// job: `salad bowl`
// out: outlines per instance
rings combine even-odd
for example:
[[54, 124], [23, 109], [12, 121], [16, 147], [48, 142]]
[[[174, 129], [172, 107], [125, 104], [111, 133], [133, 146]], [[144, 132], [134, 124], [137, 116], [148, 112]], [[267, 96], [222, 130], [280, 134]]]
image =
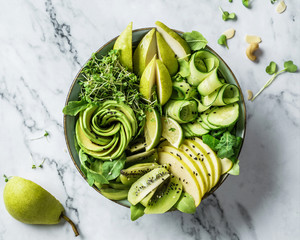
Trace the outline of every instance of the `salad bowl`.
[[[206, 45], [206, 50], [214, 54], [220, 61], [219, 70], [221, 74], [226, 80], [230, 84], [236, 85], [239, 89], [240, 93], [239, 110], [240, 112], [236, 127], [236, 136], [241, 137], [244, 141], [246, 129], [246, 109], [243, 95], [239, 84], [236, 78], [233, 73], [229, 67], [225, 62], [214, 50], [207, 46]], [[75, 126], [77, 118], [69, 115], [64, 115], [64, 132], [66, 144], [71, 158], [75, 166], [83, 178], [87, 180], [86, 177], [80, 167], [80, 161], [78, 153], [76, 149], [75, 132]], [[80, 76], [83, 66], [75, 77], [70, 87], [66, 100], [66, 106], [71, 101], [76, 101], [79, 99], [79, 95], [81, 91], [81, 87], [79, 84]], [[132, 31], [132, 39], [133, 49], [137, 46], [140, 41], [152, 28], [140, 28]], [[111, 40], [98, 49], [95, 53], [97, 57], [100, 57], [108, 54], [108, 53], [113, 47], [117, 37], [116, 37]], [[216, 185], [209, 192], [205, 194], [204, 198], [208, 196], [220, 187], [221, 184], [225, 181], [229, 174], [227, 173], [222, 175], [220, 179]], [[126, 200], [121, 200], [117, 201], [113, 201], [124, 206], [130, 207], [130, 203]], [[100, 190], [95, 186], [92, 187], [101, 194]], [[177, 30], [173, 30], [180, 35], [182, 35], [182, 32]], [[240, 152], [242, 148], [241, 146]]]

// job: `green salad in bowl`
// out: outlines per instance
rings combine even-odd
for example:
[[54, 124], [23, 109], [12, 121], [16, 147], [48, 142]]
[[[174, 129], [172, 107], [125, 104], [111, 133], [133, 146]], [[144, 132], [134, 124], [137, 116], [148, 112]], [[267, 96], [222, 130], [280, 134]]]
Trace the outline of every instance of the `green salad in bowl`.
[[76, 167], [89, 184], [104, 196], [131, 209], [131, 219], [135, 220], [145, 214], [156, 214], [177, 210], [187, 213], [194, 213], [202, 200], [218, 188], [229, 174], [239, 175], [239, 156], [245, 133], [245, 106], [241, 90], [235, 77], [227, 65], [207, 44], [207, 40], [197, 31], [183, 33], [171, 29], [157, 20], [155, 28], [132, 30], [131, 22], [120, 35], [106, 44], [93, 54], [77, 75], [71, 86], [63, 112], [65, 116], [64, 121], [65, 137], [70, 154]]

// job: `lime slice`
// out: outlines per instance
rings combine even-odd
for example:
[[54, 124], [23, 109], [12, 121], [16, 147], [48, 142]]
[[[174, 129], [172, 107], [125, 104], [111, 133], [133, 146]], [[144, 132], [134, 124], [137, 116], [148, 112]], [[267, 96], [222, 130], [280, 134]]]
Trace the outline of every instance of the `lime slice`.
[[153, 109], [149, 109], [146, 114], [146, 121], [144, 129], [145, 138], [146, 142], [146, 151], [148, 151], [154, 148], [160, 141], [161, 136], [162, 132], [161, 123], [161, 119], [159, 114], [157, 110]]
[[183, 141], [184, 140], [183, 133], [181, 126], [174, 120], [171, 118], [166, 117], [162, 117], [162, 136], [168, 140], [174, 147], [179, 148]]

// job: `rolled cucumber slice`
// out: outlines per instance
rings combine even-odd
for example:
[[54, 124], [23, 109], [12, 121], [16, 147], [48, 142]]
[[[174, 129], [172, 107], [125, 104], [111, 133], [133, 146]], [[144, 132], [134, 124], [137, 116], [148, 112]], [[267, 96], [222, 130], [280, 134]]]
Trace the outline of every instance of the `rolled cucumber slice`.
[[188, 77], [188, 81], [191, 85], [196, 86], [198, 86], [201, 82], [215, 71], [219, 66], [219, 61], [217, 57], [208, 51], [203, 50], [197, 52], [192, 55], [190, 62], [190, 74]]
[[209, 131], [209, 130], [204, 128], [199, 122], [194, 122], [192, 123], [183, 124], [182, 127], [182, 128], [186, 137], [199, 137], [208, 133]]
[[197, 89], [201, 96], [206, 96], [212, 93], [217, 89], [223, 85], [223, 82], [218, 78], [217, 71], [219, 69], [215, 68], [211, 74], [207, 77], [198, 85]]
[[179, 82], [173, 82], [173, 91], [171, 97], [171, 99], [178, 100], [183, 100], [188, 99], [197, 95], [197, 90], [196, 88], [191, 86], [185, 81], [181, 81]]
[[208, 120], [208, 116], [212, 110], [217, 109], [215, 108], [211, 109], [209, 109], [204, 112], [200, 115], [200, 117], [202, 121], [205, 125], [201, 125], [205, 128], [207, 128], [208, 126], [209, 130], [215, 130], [221, 128], [221, 127], [211, 124]]
[[236, 103], [232, 103], [234, 104], [226, 105], [227, 106], [212, 109], [207, 116], [207, 120], [209, 124], [216, 126], [217, 126], [220, 128], [227, 127], [232, 125], [235, 124], [238, 119], [239, 115], [239, 105]]
[[166, 114], [175, 120], [179, 123], [185, 123], [190, 122], [196, 119], [198, 111], [197, 110], [197, 105], [196, 101], [192, 100], [172, 100], [168, 102], [165, 109]]

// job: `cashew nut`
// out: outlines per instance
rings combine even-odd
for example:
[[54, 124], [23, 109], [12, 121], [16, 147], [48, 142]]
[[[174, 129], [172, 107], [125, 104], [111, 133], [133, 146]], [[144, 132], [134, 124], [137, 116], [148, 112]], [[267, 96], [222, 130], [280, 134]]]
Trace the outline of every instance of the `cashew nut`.
[[245, 37], [245, 41], [249, 44], [256, 43], [260, 43], [262, 41], [260, 37], [258, 36], [252, 35], [248, 35], [248, 33]]
[[246, 54], [248, 58], [252, 61], [255, 61], [257, 57], [254, 54], [255, 51], [259, 48], [259, 44], [257, 43], [253, 43], [251, 44], [250, 44], [246, 50]]
[[232, 29], [229, 29], [224, 32], [223, 31], [223, 35], [225, 35], [227, 39], [230, 39], [234, 37], [235, 33], [235, 29], [231, 28]]
[[280, 2], [279, 3], [276, 8], [276, 12], [280, 14], [284, 12], [285, 11], [287, 6], [286, 5], [284, 1], [283, 0]]
[[253, 97], [253, 92], [251, 90], [247, 90], [248, 96], [247, 100], [248, 98], [249, 102]]

